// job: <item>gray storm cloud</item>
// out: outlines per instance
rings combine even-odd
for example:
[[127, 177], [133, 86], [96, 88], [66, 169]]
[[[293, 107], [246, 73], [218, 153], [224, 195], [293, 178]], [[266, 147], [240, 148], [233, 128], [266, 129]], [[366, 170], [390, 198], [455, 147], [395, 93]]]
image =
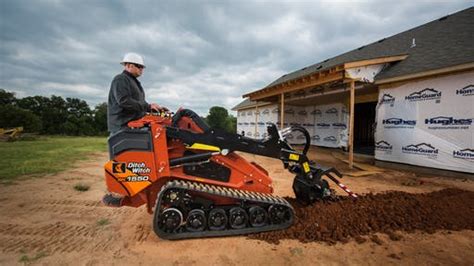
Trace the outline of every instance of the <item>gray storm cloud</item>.
[[106, 101], [111, 78], [122, 70], [119, 62], [124, 53], [134, 51], [143, 54], [148, 68], [140, 79], [145, 88], [148, 100], [171, 108], [186, 107], [205, 115], [211, 106], [218, 105], [230, 108], [242, 100], [241, 95], [265, 86], [284, 74], [326, 59], [368, 43], [384, 38], [470, 6], [470, 1], [447, 1], [435, 2], [413, 1], [399, 1], [395, 4], [380, 1], [358, 2], [289, 2], [235, 1], [231, 2], [215, 1], [64, 1], [58, 0], [42, 1], [2, 0], [0, 6], [0, 88], [15, 92], [20, 97], [35, 95], [74, 97], [84, 99], [92, 106]]

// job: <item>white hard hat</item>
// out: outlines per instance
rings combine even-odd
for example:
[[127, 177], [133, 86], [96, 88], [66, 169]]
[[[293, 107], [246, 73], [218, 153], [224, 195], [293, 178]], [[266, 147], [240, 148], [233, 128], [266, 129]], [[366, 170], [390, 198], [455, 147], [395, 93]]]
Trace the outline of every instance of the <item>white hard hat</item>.
[[121, 63], [123, 65], [126, 63], [132, 63], [136, 64], [141, 65], [144, 67], [145, 67], [143, 58], [139, 54], [133, 53], [126, 53]]

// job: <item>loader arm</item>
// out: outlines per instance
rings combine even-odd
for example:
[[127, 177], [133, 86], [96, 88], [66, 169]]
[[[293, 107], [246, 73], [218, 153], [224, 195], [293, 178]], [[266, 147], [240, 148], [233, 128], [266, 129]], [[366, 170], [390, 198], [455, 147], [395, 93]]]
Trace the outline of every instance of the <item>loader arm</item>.
[[[279, 159], [283, 162], [285, 168], [289, 168], [290, 171], [293, 172], [290, 166], [295, 164], [300, 165], [300, 169], [304, 170], [303, 172], [308, 178], [313, 179], [309, 165], [309, 161], [306, 155], [310, 144], [310, 137], [307, 131], [300, 127], [296, 126], [286, 129], [287, 134], [294, 131], [300, 131], [305, 135], [306, 143], [303, 152], [296, 151], [281, 137], [275, 125], [271, 124], [267, 129], [269, 137], [262, 140], [257, 140], [236, 134], [226, 132], [218, 129], [214, 129], [201, 133], [197, 133], [182, 129], [170, 126], [166, 127], [166, 133], [169, 138], [179, 139], [191, 149], [196, 148], [215, 152], [219, 152], [225, 155], [229, 152], [238, 151]], [[208, 159], [212, 153], [201, 154], [201, 157], [193, 155], [188, 158], [190, 160]], [[178, 158], [179, 161], [187, 161], [186, 158]]]

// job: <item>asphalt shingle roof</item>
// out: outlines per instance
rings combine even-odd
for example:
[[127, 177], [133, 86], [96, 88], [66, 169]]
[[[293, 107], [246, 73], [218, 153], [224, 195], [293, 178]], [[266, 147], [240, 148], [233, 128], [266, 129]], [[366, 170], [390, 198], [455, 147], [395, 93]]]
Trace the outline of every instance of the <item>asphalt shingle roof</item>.
[[[451, 15], [444, 17], [395, 35], [358, 48], [340, 55], [312, 65], [285, 75], [281, 77], [265, 87], [271, 87], [275, 85], [349, 62], [392, 56], [408, 54], [406, 59], [387, 68], [374, 78], [378, 80], [395, 77], [458, 65], [474, 62], [474, 6]], [[413, 39], [416, 46], [412, 47]]]
[[[250, 107], [254, 107], [258, 104], [257, 103], [256, 101], [252, 101], [248, 98], [246, 98], [246, 99], [232, 108], [231, 110], [235, 110], [233, 111], [244, 109]], [[259, 106], [262, 105], [269, 104], [268, 102], [264, 102], [260, 101], [258, 102]]]

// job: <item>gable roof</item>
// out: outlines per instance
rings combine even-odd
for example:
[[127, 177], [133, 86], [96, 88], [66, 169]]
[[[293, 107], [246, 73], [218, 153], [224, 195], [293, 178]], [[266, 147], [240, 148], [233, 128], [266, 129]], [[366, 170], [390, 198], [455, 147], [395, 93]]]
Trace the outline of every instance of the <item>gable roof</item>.
[[437, 69], [474, 62], [474, 6], [451, 15], [446, 16], [425, 24], [406, 31], [361, 47], [329, 59], [282, 76], [264, 88], [268, 88], [309, 74], [328, 69], [345, 63], [383, 57], [402, 55], [409, 55], [406, 59], [400, 62], [396, 63], [385, 69], [375, 77], [375, 81], [391, 78]]

